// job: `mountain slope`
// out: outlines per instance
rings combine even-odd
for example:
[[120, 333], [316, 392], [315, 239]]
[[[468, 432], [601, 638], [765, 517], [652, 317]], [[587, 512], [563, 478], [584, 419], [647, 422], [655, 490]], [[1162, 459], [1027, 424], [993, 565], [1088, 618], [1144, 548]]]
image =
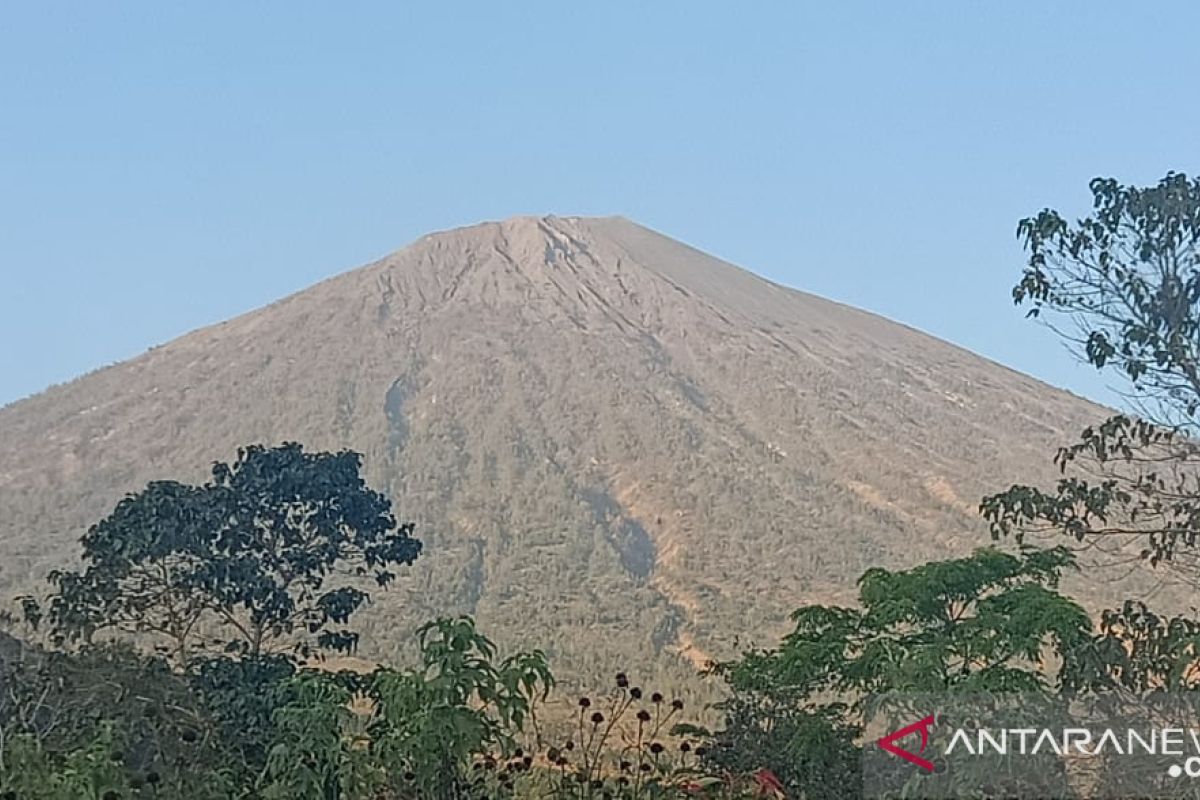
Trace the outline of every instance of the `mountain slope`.
[[[75, 538], [125, 493], [158, 476], [200, 481], [212, 459], [230, 459], [240, 443], [296, 440], [318, 449], [349, 447], [364, 453], [368, 481], [391, 492], [401, 517], [417, 521], [427, 552], [396, 589], [377, 595], [366, 621], [369, 655], [394, 656], [417, 621], [442, 613], [468, 612], [505, 644], [545, 646], [562, 674], [582, 677], [635, 667], [671, 680], [740, 643], [772, 641], [792, 608], [809, 600], [851, 600], [854, 578], [869, 565], [897, 566], [968, 551], [987, 542], [974, 510], [980, 496], [1016, 481], [1054, 478], [1048, 456], [1102, 409], [946, 343], [870, 314], [780, 287], [624, 219], [518, 218], [431, 235], [374, 264], [333, 278], [263, 309], [198, 331], [130, 360], [0, 410], [0, 592], [16, 591], [73, 556]], [[1084, 589], [1096, 602], [1115, 600], [1120, 586]]]

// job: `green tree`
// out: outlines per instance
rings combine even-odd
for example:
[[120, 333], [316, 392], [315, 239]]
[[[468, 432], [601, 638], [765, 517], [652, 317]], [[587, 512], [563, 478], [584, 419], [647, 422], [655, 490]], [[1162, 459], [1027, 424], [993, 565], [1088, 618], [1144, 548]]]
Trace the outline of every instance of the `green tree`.
[[314, 645], [348, 651], [357, 644], [357, 635], [344, 626], [368, 598], [363, 581], [386, 587], [397, 564], [411, 564], [421, 551], [410, 524], [397, 525], [388, 498], [366, 486], [360, 475], [361, 456], [353, 452], [306, 453], [300, 444], [288, 443], [278, 447], [249, 446], [240, 450], [234, 464], [215, 463], [209, 481], [198, 486], [160, 480], [121, 501], [110, 515], [92, 527], [82, 539], [84, 570], [52, 572], [48, 620], [58, 642], [88, 641], [103, 630], [164, 637], [177, 664], [186, 665], [198, 648], [255, 655], [294, 647], [305, 653]]
[[1199, 564], [1196, 547], [1200, 523], [1200, 452], [1195, 441], [1200, 400], [1200, 181], [1170, 173], [1155, 186], [1140, 188], [1105, 179], [1092, 180], [1093, 213], [1072, 223], [1050, 208], [1020, 221], [1017, 231], [1029, 255], [1023, 277], [1013, 291], [1014, 300], [1066, 340], [1083, 361], [1120, 379], [1133, 414], [1117, 414], [1084, 430], [1078, 442], [1059, 451], [1055, 459], [1064, 476], [1050, 489], [1019, 485], [983, 500], [982, 509], [995, 537], [1061, 532], [1115, 559], [1138, 553], [1154, 564], [1171, 563], [1194, 573]]
[[1053, 686], [1042, 666], [1048, 649], [1062, 659], [1089, 640], [1092, 623], [1083, 608], [1056, 591], [1062, 572], [1074, 568], [1074, 556], [1062, 547], [1044, 550], [1024, 549], [1018, 556], [986, 547], [965, 558], [929, 563], [904, 571], [869, 569], [859, 580], [860, 609], [814, 605], [800, 608], [792, 616], [796, 626], [777, 650], [747, 653], [742, 660], [719, 667], [736, 688], [785, 686], [799, 698], [834, 692], [846, 699], [887, 692], [996, 691], [1039, 691]]
[[[745, 758], [753, 753], [793, 791], [818, 799], [858, 796], [858, 761], [853, 740], [862, 731], [868, 696], [894, 693], [1040, 692], [1059, 688], [1064, 678], [1078, 673], [1074, 654], [1088, 650], [1092, 639], [1091, 620], [1082, 608], [1056, 591], [1061, 574], [1075, 566], [1072, 554], [1063, 547], [1010, 554], [983, 548], [970, 557], [921, 565], [905, 571], [869, 570], [859, 579], [859, 608], [809, 605], [794, 612], [795, 628], [776, 649], [753, 651], [716, 667], [734, 693], [721, 707], [726, 711], [726, 727], [716, 735], [711, 757], [716, 765], [740, 771], [755, 766]], [[1048, 662], [1061, 665], [1058, 674], [1046, 671]]]

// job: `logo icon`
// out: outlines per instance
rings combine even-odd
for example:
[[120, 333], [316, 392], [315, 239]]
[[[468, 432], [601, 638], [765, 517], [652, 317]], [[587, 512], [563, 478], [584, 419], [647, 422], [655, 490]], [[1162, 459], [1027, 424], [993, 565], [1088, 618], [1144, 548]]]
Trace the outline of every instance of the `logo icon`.
[[[878, 740], [878, 744], [882, 749], [915, 765], [926, 772], [933, 773], [935, 764], [919, 755], [925, 751], [929, 741], [929, 731], [935, 723], [935, 715], [930, 715], [918, 721], [885, 736]], [[897, 745], [897, 741], [905, 738], [915, 733], [919, 733], [921, 738], [920, 745], [916, 753], [911, 752]]]

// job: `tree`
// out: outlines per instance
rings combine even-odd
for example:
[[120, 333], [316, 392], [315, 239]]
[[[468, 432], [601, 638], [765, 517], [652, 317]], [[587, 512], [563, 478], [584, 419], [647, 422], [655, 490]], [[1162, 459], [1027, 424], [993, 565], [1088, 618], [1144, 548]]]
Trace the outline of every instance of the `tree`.
[[1062, 658], [1090, 638], [1091, 622], [1083, 608], [1056, 591], [1062, 572], [1074, 568], [1074, 556], [1062, 547], [1045, 550], [1027, 549], [1017, 556], [986, 547], [966, 558], [925, 564], [903, 571], [871, 568], [858, 579], [861, 609], [815, 605], [799, 608], [791, 617], [797, 625], [777, 650], [747, 653], [740, 661], [719, 667], [735, 688], [786, 687], [794, 697], [805, 698], [832, 693], [842, 696], [849, 705], [865, 694], [890, 692], [997, 691], [1038, 691], [1049, 687], [1050, 678], [1041, 667], [1049, 649]]
[[[859, 774], [854, 742], [866, 721], [868, 697], [892, 693], [981, 693], [1044, 692], [1058, 688], [1064, 677], [1076, 675], [1075, 654], [1088, 650], [1092, 637], [1090, 619], [1082, 608], [1056, 591], [1062, 573], [1074, 567], [1073, 555], [1064, 548], [1022, 551], [1019, 556], [985, 548], [966, 558], [930, 563], [905, 571], [870, 569], [859, 578], [859, 608], [807, 605], [792, 614], [796, 626], [777, 649], [753, 651], [716, 667], [734, 693], [721, 707], [727, 714], [726, 728], [717, 734], [712, 757], [719, 767], [741, 769], [747, 753], [756, 755], [794, 791], [805, 796], [834, 798], [858, 796]], [[1060, 673], [1047, 672], [1046, 663], [1059, 663]]]
[[87, 641], [105, 629], [165, 638], [178, 665], [186, 665], [197, 648], [256, 655], [294, 647], [305, 653], [314, 645], [346, 651], [355, 647], [358, 635], [344, 627], [370, 596], [360, 587], [366, 579], [385, 587], [394, 577], [393, 566], [413, 563], [422, 549], [409, 524], [397, 524], [387, 497], [367, 487], [360, 475], [361, 457], [354, 452], [306, 453], [300, 444], [286, 443], [278, 447], [251, 446], [239, 450], [234, 464], [215, 463], [209, 481], [199, 486], [159, 480], [121, 501], [110, 515], [92, 527], [82, 539], [84, 570], [52, 572], [50, 579], [57, 591], [50, 598], [48, 617], [54, 638], [60, 642]]
[[1200, 181], [1173, 172], [1148, 189], [1122, 185], [1112, 179], [1092, 180], [1093, 214], [1072, 223], [1050, 208], [1019, 222], [1017, 233], [1029, 255], [1022, 279], [1013, 290], [1015, 303], [1029, 306], [1028, 315], [1045, 321], [1086, 362], [1121, 379], [1133, 414], [1118, 414], [1084, 430], [1078, 442], [1059, 451], [1055, 460], [1064, 476], [1051, 491], [1019, 484], [984, 500], [981, 507], [995, 537], [1059, 532], [1109, 554], [1110, 560], [1139, 555], [1154, 564], [1174, 564], [1194, 574], [1199, 565], [1196, 548], [1200, 522], [1200, 452], [1196, 440], [1200, 394]]

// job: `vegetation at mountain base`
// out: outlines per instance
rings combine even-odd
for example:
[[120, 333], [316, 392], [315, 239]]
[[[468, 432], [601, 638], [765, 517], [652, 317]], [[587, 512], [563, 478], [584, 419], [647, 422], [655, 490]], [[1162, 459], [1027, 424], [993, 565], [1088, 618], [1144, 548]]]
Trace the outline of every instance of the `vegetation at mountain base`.
[[[685, 718], [683, 700], [643, 689], [621, 672], [608, 692], [577, 698], [571, 718], [538, 719], [556, 686], [545, 653], [533, 650], [504, 656], [468, 617], [442, 618], [423, 626], [418, 635], [419, 663], [408, 669], [381, 667], [357, 672], [314, 667], [296, 647], [271, 653], [240, 648], [198, 654], [182, 663], [113, 642], [48, 637], [48, 648], [2, 639], [0, 653], [0, 791], [20, 798], [298, 798], [362, 800], [393, 798], [653, 798], [774, 796], [846, 799], [860, 794], [859, 762], [870, 697], [897, 691], [1035, 693], [1126, 691], [1138, 695], [1197, 687], [1200, 622], [1184, 618], [1165, 619], [1133, 601], [1093, 622], [1080, 606], [1059, 592], [1060, 579], [1077, 565], [1070, 550], [1023, 548], [1017, 554], [984, 548], [969, 556], [896, 571], [876, 568], [861, 575], [856, 606], [808, 605], [793, 613], [794, 630], [774, 648], [753, 650], [714, 666], [708, 679], [722, 681], [724, 699], [713, 709], [720, 723], [710, 730]], [[24, 604], [27, 632], [42, 624], [37, 605]]]
[[442, 618], [422, 628], [420, 665], [411, 669], [377, 668], [369, 673], [328, 671], [303, 665], [293, 655], [224, 654], [193, 661], [181, 672], [164, 659], [110, 644], [92, 644], [73, 652], [47, 650], [4, 637], [0, 682], [0, 797], [45, 799], [192, 798], [382, 799], [387, 798], [622, 797], [744, 796], [763, 783], [756, 775], [715, 775], [703, 769], [705, 730], [679, 723], [684, 703], [640, 688], [620, 674], [607, 696], [579, 699], [577, 720], [552, 729], [536, 722], [536, 708], [555, 686], [542, 652], [520, 652], [502, 658], [469, 618]]
[[689, 721], [683, 701], [636, 685], [626, 673], [615, 675], [609, 691], [576, 699], [572, 719], [538, 719], [556, 686], [544, 653], [533, 651], [502, 656], [469, 618], [441, 618], [422, 627], [419, 664], [407, 669], [378, 667], [369, 672], [333, 672], [303, 664], [294, 651], [271, 655], [238, 652], [197, 658], [182, 668], [111, 642], [90, 644], [69, 652], [0, 639], [0, 798], [312, 798], [316, 800], [384, 800], [390, 798], [657, 798], [769, 796], [847, 798], [859, 796], [861, 736], [871, 712], [868, 698], [889, 692], [1100, 693], [1121, 689], [1139, 696], [1197, 687], [1196, 650], [1200, 621], [1159, 618], [1137, 603], [1105, 614], [1095, 625], [1079, 605], [1057, 591], [1060, 576], [1075, 563], [1065, 548], [1007, 553], [988, 548], [962, 559], [925, 564], [906, 571], [872, 570], [862, 576], [856, 607], [805, 606], [794, 613], [795, 630], [772, 649], [751, 651], [714, 667], [710, 679], [725, 683], [725, 699], [716, 707], [721, 723], [712, 730]]
[[[966, 558], [928, 563], [906, 571], [870, 570], [861, 577], [857, 607], [807, 606], [794, 612], [795, 629], [774, 649], [751, 651], [714, 669], [727, 683], [730, 695], [718, 704], [725, 726], [714, 733], [710, 764], [725, 770], [767, 769], [786, 786], [790, 797], [853, 798], [862, 795], [860, 757], [865, 726], [887, 706], [888, 697], [995, 696], [1018, 694], [1031, 715], [1044, 725], [1062, 697], [1120, 697], [1128, 701], [1156, 701], [1200, 689], [1200, 624], [1195, 618], [1157, 616], [1141, 602], [1130, 601], [1093, 621], [1078, 604], [1058, 591], [1061, 575], [1077, 568], [1074, 555], [1063, 547], [1006, 553], [987, 547]], [[1108, 779], [1116, 780], [1128, 764], [1111, 763]], [[979, 786], [970, 773], [961, 776], [964, 786]], [[980, 774], [993, 767], [986, 761], [977, 766]]]

